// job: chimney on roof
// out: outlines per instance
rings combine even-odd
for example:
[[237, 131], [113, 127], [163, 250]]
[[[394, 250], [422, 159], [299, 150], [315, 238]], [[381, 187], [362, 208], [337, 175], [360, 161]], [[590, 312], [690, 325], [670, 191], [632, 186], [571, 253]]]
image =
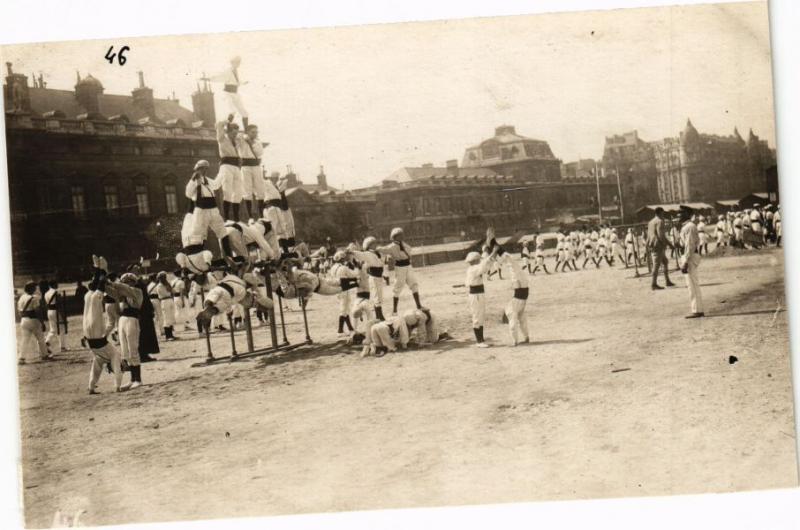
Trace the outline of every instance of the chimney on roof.
[[193, 112], [195, 119], [201, 121], [204, 127], [213, 127], [216, 122], [215, 107], [213, 93], [209, 88], [207, 79], [204, 72], [201, 79], [205, 82], [202, 88], [198, 82], [197, 86], [197, 91], [192, 94], [192, 102]]
[[30, 112], [30, 97], [27, 76], [19, 73], [13, 73], [12, 62], [6, 62], [7, 72], [6, 83], [3, 88], [4, 90], [5, 109], [20, 112]]
[[296, 175], [293, 171], [291, 165], [287, 165], [287, 172], [285, 177], [287, 184], [287, 189], [297, 187], [300, 183]]
[[145, 85], [143, 71], [138, 71], [139, 86], [132, 91], [133, 102], [133, 106], [153, 122], [157, 120], [153, 94], [153, 90]]
[[434, 167], [433, 163], [423, 163], [421, 167], [424, 168], [432, 168]]
[[40, 71], [38, 78], [38, 84], [39, 88], [46, 88], [46, 82], [44, 81], [42, 73]]
[[88, 115], [100, 115], [100, 105], [99, 98], [103, 93], [104, 89], [101, 82], [89, 74], [85, 77], [81, 79], [78, 73], [78, 81], [75, 86], [75, 96], [78, 102], [85, 110]]
[[447, 173], [453, 175], [457, 175], [458, 173], [458, 161], [455, 159], [450, 159], [452, 160], [447, 160], [445, 164], [446, 165]]
[[317, 180], [318, 186], [321, 191], [327, 191], [328, 187], [327, 182], [327, 178], [324, 172], [324, 168], [321, 164], [320, 167], [319, 173], [317, 176]]

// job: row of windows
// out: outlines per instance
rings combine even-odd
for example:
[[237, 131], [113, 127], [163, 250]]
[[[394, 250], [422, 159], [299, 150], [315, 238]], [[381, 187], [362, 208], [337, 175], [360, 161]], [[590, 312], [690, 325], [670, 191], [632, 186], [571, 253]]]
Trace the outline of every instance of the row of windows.
[[[85, 193], [85, 187], [78, 185], [73, 185], [71, 188], [71, 202], [73, 214], [77, 217], [82, 218], [86, 218], [87, 210]], [[104, 188], [104, 199], [105, 209], [109, 215], [115, 216], [119, 214], [121, 208], [120, 203], [118, 186], [114, 185], [106, 185]], [[136, 214], [145, 218], [151, 214], [149, 189], [146, 185], [137, 185], [135, 188], [136, 206]], [[166, 214], [178, 214], [178, 202], [176, 186], [171, 184], [164, 185], [164, 191], [166, 202]]]

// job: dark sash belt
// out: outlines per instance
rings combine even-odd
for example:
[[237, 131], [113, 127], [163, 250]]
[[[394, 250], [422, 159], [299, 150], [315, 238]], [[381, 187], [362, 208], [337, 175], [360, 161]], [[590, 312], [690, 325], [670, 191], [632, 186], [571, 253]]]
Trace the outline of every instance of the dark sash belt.
[[217, 207], [216, 201], [214, 197], [201, 197], [196, 201], [194, 202], [196, 208], [205, 209], [212, 209]]
[[514, 298], [522, 300], [527, 300], [527, 299], [529, 295], [529, 288], [525, 287], [526, 288], [518, 288], [514, 289]]
[[259, 163], [261, 162], [259, 158], [245, 158], [241, 159], [241, 166], [244, 167], [257, 167], [261, 164]]
[[378, 278], [382, 278], [383, 272], [383, 268], [382, 266], [380, 267], [368, 267], [367, 271], [370, 276]]
[[182, 250], [187, 256], [202, 252], [204, 249], [203, 244], [196, 244], [194, 245], [190, 245], [186, 247], [185, 246]]
[[233, 288], [228, 285], [224, 283], [219, 283], [218, 286], [222, 288], [228, 292], [231, 296], [232, 297], [234, 296], [234, 292]]
[[57, 306], [55, 305], [49, 305], [47, 306], [48, 310], [57, 310]]
[[272, 199], [267, 201], [266, 202], [266, 206], [269, 207], [276, 207], [280, 208], [283, 202], [279, 199]]
[[121, 312], [121, 316], [124, 317], [129, 317], [136, 318], [138, 319], [140, 315], [139, 309], [130, 307], [125, 307]]
[[469, 294], [482, 294], [485, 292], [484, 287], [484, 285], [480, 284], [482, 285], [470, 285], [469, 288]]
[[222, 157], [220, 163], [222, 165], [230, 165], [238, 167], [241, 167], [241, 159], [238, 157]]
[[241, 233], [243, 234], [243, 229], [241, 225], [237, 223], [233, 222], [235, 223], [227, 224], [225, 225], [228, 227], [234, 228], [237, 230]]
[[398, 260], [395, 262], [395, 266], [400, 267], [405, 267], [410, 266], [411, 262], [410, 263], [410, 259], [400, 259], [402, 260]]
[[35, 319], [39, 318], [38, 317], [37, 312], [33, 310], [29, 310], [27, 311], [23, 311], [21, 315], [23, 317]]
[[97, 339], [88, 338], [86, 339], [88, 344], [91, 349], [98, 349], [103, 347], [107, 345], [108, 343], [107, 339], [105, 337]]
[[361, 291], [356, 293], [357, 298], [368, 300], [370, 299], [370, 293], [368, 292]]
[[158, 300], [159, 298], [157, 294], [150, 294], [149, 297], [152, 300]]
[[238, 85], [231, 85], [225, 84], [223, 90], [226, 92], [233, 93], [237, 93], [238, 89]]
[[343, 291], [346, 291], [357, 287], [357, 280], [354, 278], [340, 278], [339, 280], [340, 286]]

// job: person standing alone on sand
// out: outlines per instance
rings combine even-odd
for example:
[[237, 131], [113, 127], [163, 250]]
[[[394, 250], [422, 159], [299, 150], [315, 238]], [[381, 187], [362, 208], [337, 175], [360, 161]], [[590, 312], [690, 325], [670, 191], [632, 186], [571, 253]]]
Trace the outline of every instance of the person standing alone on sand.
[[692, 221], [692, 209], [687, 207], [681, 207], [681, 213], [680, 217], [682, 225], [680, 233], [680, 240], [683, 248], [683, 252], [680, 260], [681, 270], [686, 280], [687, 287], [689, 291], [691, 307], [691, 313], [685, 318], [700, 318], [704, 316], [703, 302], [697, 270], [699, 266], [701, 259], [698, 249], [700, 242], [697, 225]]
[[648, 248], [651, 254], [653, 264], [651, 289], [654, 290], [664, 289], [657, 282], [659, 268], [663, 266], [666, 286], [670, 287], [676, 285], [670, 281], [668, 271], [669, 265], [666, 253], [667, 247], [673, 247], [666, 236], [663, 217], [664, 211], [662, 207], [657, 207], [655, 211], [655, 217], [648, 223], [647, 234], [647, 240]]

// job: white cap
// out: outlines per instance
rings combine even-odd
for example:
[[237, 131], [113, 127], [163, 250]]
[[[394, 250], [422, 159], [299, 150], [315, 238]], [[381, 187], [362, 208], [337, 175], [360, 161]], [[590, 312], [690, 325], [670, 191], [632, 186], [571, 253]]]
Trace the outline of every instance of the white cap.
[[396, 227], [391, 230], [390, 235], [390, 239], [395, 239], [396, 236], [401, 235], [404, 233], [402, 228], [398, 227]]
[[377, 240], [376, 238], [372, 236], [368, 236], [363, 240], [362, 249], [364, 250], [368, 250], [371, 245], [374, 244]]
[[465, 259], [466, 263], [473, 263], [480, 260], [482, 256], [477, 252], [473, 251], [468, 253]]
[[198, 160], [194, 166], [194, 170], [196, 170], [202, 167], [203, 167], [207, 168], [211, 166], [207, 160]]
[[340, 250], [334, 253], [333, 260], [336, 261], [341, 261], [345, 259], [345, 252]]

